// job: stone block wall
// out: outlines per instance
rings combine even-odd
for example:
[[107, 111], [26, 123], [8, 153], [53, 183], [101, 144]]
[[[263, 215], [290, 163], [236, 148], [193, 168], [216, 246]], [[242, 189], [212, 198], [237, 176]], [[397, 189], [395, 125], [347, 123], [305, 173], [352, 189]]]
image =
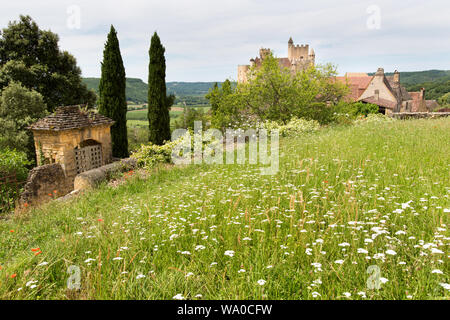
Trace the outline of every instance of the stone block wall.
[[19, 206], [40, 204], [67, 194], [73, 190], [73, 182], [67, 178], [61, 165], [57, 163], [36, 167], [30, 171], [24, 190], [19, 200]]
[[61, 164], [63, 170], [72, 185], [77, 174], [75, 158], [75, 148], [79, 147], [85, 140], [93, 140], [100, 144], [102, 149], [102, 165], [106, 165], [112, 161], [112, 154], [110, 128], [108, 125], [89, 127], [78, 129], [59, 131], [34, 131], [35, 146], [37, 151], [37, 157], [38, 163], [46, 164], [47, 163], [57, 163]]

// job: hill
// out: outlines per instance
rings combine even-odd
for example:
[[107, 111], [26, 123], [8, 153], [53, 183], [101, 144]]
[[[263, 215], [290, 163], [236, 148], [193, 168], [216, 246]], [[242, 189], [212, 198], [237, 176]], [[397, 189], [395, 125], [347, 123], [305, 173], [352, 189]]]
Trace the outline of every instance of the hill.
[[[245, 299], [257, 300], [344, 299], [449, 299], [447, 251], [449, 218], [448, 177], [450, 158], [450, 119], [400, 121], [353, 126], [324, 128], [312, 134], [280, 139], [279, 170], [275, 176], [261, 175], [259, 165], [191, 165], [163, 168], [150, 172], [127, 172], [119, 183], [106, 184], [69, 201], [56, 201], [0, 222], [0, 299], [104, 299]], [[80, 290], [67, 290], [68, 280], [76, 281], [67, 271], [69, 266], [79, 267]], [[373, 290], [377, 284], [379, 278], [380, 290]]]
[[[208, 101], [204, 97], [210, 88], [212, 88], [215, 82], [167, 82], [167, 92], [170, 94], [174, 94], [177, 98], [175, 103], [179, 103], [185, 101], [187, 105], [207, 105]], [[147, 102], [147, 84], [139, 78], [126, 78], [126, 95], [127, 101], [133, 102], [137, 104]], [[89, 89], [93, 89], [98, 95], [99, 78], [83, 78], [83, 82], [87, 85]]]
[[[406, 86], [415, 85], [427, 82], [431, 82], [440, 81], [450, 80], [450, 70], [430, 70], [426, 71], [401, 72], [400, 71], [401, 83]], [[387, 76], [391, 76], [394, 74], [392, 73], [386, 73]], [[374, 73], [369, 73], [369, 75], [374, 75]]]

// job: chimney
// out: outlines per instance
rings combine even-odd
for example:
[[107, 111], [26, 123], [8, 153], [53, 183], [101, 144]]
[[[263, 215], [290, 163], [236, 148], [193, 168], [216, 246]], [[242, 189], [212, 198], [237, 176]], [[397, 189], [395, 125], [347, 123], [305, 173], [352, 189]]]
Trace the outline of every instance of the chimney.
[[420, 100], [425, 100], [425, 88], [422, 87], [420, 90], [420, 94], [419, 97], [420, 95]]
[[393, 76], [393, 80], [395, 84], [400, 84], [400, 74], [396, 69]]
[[384, 69], [382, 68], [378, 68], [378, 69], [375, 75], [378, 76], [384, 76]]

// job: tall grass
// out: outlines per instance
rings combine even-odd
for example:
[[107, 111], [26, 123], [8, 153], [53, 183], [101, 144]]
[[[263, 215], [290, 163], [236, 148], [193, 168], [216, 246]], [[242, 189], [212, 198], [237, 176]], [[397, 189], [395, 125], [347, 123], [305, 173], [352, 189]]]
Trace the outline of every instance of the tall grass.
[[[448, 259], [450, 195], [450, 120], [441, 119], [404, 121], [322, 129], [318, 133], [280, 140], [280, 171], [274, 176], [262, 176], [256, 165], [199, 165], [158, 170], [144, 179], [135, 174], [126, 174], [127, 183], [114, 187], [106, 185], [68, 202], [55, 202], [0, 223], [0, 299], [171, 299], [179, 294], [186, 299], [449, 299], [449, 274]], [[73, 264], [81, 269], [81, 290], [69, 290], [67, 270]], [[367, 282], [375, 275], [367, 272], [370, 265], [379, 268], [380, 289], [368, 287]]]

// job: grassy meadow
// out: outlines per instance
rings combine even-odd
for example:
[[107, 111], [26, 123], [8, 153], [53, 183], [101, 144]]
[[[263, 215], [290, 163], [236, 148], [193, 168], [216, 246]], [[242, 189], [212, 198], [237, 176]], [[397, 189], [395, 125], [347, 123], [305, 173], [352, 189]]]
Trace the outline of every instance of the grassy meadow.
[[[125, 173], [122, 184], [104, 184], [98, 189], [65, 202], [56, 201], [0, 222], [0, 299], [348, 299], [450, 299], [448, 258], [450, 198], [450, 119], [400, 121], [328, 128], [297, 138], [281, 138], [280, 143], [280, 171], [273, 176], [262, 176], [257, 165], [191, 165], [183, 167], [161, 167], [146, 176], [138, 172]], [[71, 290], [66, 287], [72, 276], [66, 271], [72, 265], [80, 267], [80, 290]], [[375, 277], [380, 288], [373, 287]]]

